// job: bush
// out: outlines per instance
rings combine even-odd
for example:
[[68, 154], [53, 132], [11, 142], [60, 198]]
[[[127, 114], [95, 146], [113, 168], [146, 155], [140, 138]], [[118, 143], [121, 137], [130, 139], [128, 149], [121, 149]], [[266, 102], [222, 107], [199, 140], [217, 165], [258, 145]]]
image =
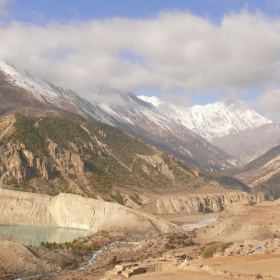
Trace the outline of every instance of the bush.
[[117, 258], [117, 256], [114, 256], [112, 260], [112, 264], [115, 265], [119, 264], [120, 262]]
[[138, 195], [139, 194], [134, 193], [133, 195], [130, 195], [130, 199], [140, 206], [141, 204], [142, 206], [142, 204]]
[[125, 204], [123, 198], [120, 193], [121, 192], [117, 192], [114, 196], [113, 194], [109, 196], [111, 197], [111, 198], [118, 203], [122, 205], [124, 205]]
[[218, 252], [222, 252], [227, 248], [227, 244], [221, 243], [217, 243], [219, 244], [213, 244], [205, 247], [203, 251], [202, 252], [202, 258], [212, 258], [215, 253]]
[[168, 243], [167, 244], [166, 242], [165, 247], [167, 250], [175, 249], [175, 246], [172, 245]]

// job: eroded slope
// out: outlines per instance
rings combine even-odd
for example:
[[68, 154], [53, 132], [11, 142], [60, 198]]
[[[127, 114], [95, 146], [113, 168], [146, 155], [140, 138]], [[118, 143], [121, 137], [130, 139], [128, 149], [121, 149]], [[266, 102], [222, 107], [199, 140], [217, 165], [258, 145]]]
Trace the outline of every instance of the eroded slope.
[[[135, 136], [113, 127], [101, 123], [87, 122], [71, 117], [28, 117], [18, 114], [14, 116], [7, 116], [2, 118], [0, 150], [1, 159], [0, 164], [0, 183], [6, 188], [55, 195], [63, 191], [93, 197], [100, 195], [105, 199], [129, 205], [134, 208], [144, 202], [137, 196], [143, 192], [155, 192], [162, 190], [175, 192], [196, 190], [202, 187], [214, 185], [221, 188], [248, 191], [248, 187], [237, 179], [217, 173], [208, 172], [185, 162], [146, 143]], [[126, 198], [122, 193], [126, 193]]]

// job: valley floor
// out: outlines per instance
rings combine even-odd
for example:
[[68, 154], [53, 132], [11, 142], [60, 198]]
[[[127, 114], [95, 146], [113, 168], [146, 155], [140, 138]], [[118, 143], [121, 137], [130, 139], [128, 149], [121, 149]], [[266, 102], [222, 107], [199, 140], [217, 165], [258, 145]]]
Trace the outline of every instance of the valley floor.
[[[241, 242], [248, 240], [256, 240], [256, 244], [260, 241], [270, 238], [276, 238], [280, 231], [280, 222], [277, 218], [280, 214], [280, 201], [275, 201], [251, 206], [237, 207], [233, 207], [220, 214], [215, 213], [180, 216], [176, 215], [163, 216], [165, 219], [181, 225], [183, 223], [194, 223], [212, 218], [217, 218], [217, 221], [206, 227], [194, 230], [186, 234], [185, 240], [192, 239], [196, 245], [186, 247], [182, 246], [177, 240], [178, 233], [145, 240], [127, 240], [119, 242], [117, 237], [107, 245], [103, 246], [103, 251], [97, 258], [95, 263], [81, 271], [77, 272], [68, 271], [69, 269], [77, 264], [69, 265], [58, 275], [39, 277], [33, 279], [43, 280], [72, 279], [86, 280], [111, 279], [126, 279], [121, 276], [108, 276], [105, 272], [114, 268], [112, 260], [114, 256], [123, 263], [129, 262], [133, 259], [137, 259], [140, 263], [144, 260], [150, 258], [156, 258], [166, 253], [184, 253], [193, 258], [194, 260], [180, 263], [175, 269], [168, 271], [155, 272], [132, 276], [132, 279], [139, 280], [159, 279], [168, 280], [186, 279], [194, 280], [245, 279], [243, 280], [260, 279], [275, 280], [280, 278], [280, 256], [277, 252], [268, 254], [264, 250], [263, 254], [241, 255], [237, 252], [230, 256], [215, 257], [210, 259], [198, 259], [203, 247], [215, 242], [228, 242], [232, 243]], [[0, 243], [1, 249], [1, 259], [5, 253], [7, 260], [11, 258], [11, 251], [13, 252], [12, 257], [23, 262], [29, 258], [23, 246], [9, 243], [5, 245], [12, 250], [8, 250], [3, 250], [3, 239]], [[13, 279], [10, 271], [2, 271], [0, 279]], [[55, 257], [52, 250], [44, 250], [43, 254], [49, 254], [48, 258], [51, 263], [51, 258]], [[175, 239], [176, 242], [172, 243], [175, 248], [171, 249], [165, 248], [165, 244]], [[35, 254], [40, 254], [41, 249], [34, 250]], [[50, 267], [45, 267], [46, 271], [50, 270]], [[70, 251], [64, 251], [68, 255]], [[30, 262], [32, 265], [32, 258]]]
[[273, 280], [280, 279], [280, 273], [279, 269], [280, 265], [280, 255], [252, 255], [242, 257], [238, 256], [195, 260], [183, 265], [175, 271], [149, 273], [141, 275], [133, 276], [132, 279], [137, 280], [151, 280], [155, 279], [170, 280], [184, 279], [187, 277], [188, 280], [202, 280], [239, 279], [247, 280], [260, 279], [267, 279]]

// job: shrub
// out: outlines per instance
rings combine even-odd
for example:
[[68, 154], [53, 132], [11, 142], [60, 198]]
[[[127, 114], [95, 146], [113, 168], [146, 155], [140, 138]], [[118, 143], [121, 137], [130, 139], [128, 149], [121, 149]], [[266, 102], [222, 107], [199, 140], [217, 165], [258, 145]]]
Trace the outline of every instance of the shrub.
[[175, 249], [175, 246], [172, 245], [168, 243], [167, 244], [166, 242], [165, 247], [167, 250]]
[[124, 205], [125, 204], [123, 198], [120, 193], [121, 192], [117, 192], [114, 196], [113, 194], [109, 196], [118, 203], [122, 205]]
[[203, 251], [202, 252], [202, 258], [212, 258], [215, 253], [218, 252], [222, 252], [227, 248], [227, 244], [221, 243], [217, 243], [219, 244], [213, 244], [205, 247]]
[[119, 264], [120, 262], [117, 258], [117, 256], [114, 256], [112, 260], [112, 264], [115, 265]]

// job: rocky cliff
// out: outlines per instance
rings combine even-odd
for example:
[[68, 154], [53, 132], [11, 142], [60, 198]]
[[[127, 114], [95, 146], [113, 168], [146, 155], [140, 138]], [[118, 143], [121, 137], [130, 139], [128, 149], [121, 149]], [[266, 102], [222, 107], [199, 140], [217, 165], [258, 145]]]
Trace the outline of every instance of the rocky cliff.
[[72, 90], [63, 88], [55, 85], [27, 71], [18, 69], [13, 65], [0, 60], [0, 116], [17, 112], [30, 116], [37, 116], [70, 115], [78, 116], [91, 121], [95, 121], [109, 124], [131, 132], [145, 139], [152, 144], [178, 157], [191, 163], [195, 163], [209, 170], [221, 170], [229, 168], [233, 166], [234, 160], [231, 156], [207, 141], [180, 123], [166, 116], [159, 110], [150, 104], [139, 99], [131, 92], [112, 91], [96, 89], [91, 93], [91, 102], [84, 99]]
[[169, 197], [171, 196], [160, 197], [149, 203], [139, 208], [143, 211], [157, 215], [189, 214], [193, 214], [201, 212], [204, 213], [215, 212], [219, 212], [229, 208], [233, 206], [240, 205], [252, 205], [256, 203], [260, 203], [264, 198], [260, 195], [250, 195], [246, 193], [242, 192], [228, 192], [230, 193], [207, 194], [202, 194], [181, 196], [177, 196]]
[[[11, 189], [51, 195], [56, 195], [61, 192], [68, 192], [94, 198], [100, 193], [105, 200], [113, 200], [117, 201], [114, 197], [114, 188], [125, 189], [130, 189], [133, 195], [147, 192], [143, 190], [162, 189], [178, 189], [183, 190], [202, 187], [213, 182], [223, 188], [229, 188], [247, 191], [248, 187], [238, 180], [221, 174], [208, 172], [200, 168], [185, 162], [146, 143], [135, 136], [116, 128], [100, 123], [86, 122], [76, 118], [68, 117], [43, 117], [33, 118], [18, 114], [6, 116], [0, 119], [0, 186]], [[118, 203], [125, 204], [119, 195]]]
[[83, 197], [76, 195], [62, 193], [55, 197], [44, 195], [6, 190], [0, 188], [0, 212], [2, 213], [0, 217], [0, 224], [5, 225], [45, 226], [46, 227], [58, 227], [82, 229], [86, 229], [95, 232], [102, 229], [116, 232], [142, 236], [157, 236], [161, 234], [182, 231], [179, 227], [173, 225], [166, 221], [145, 213], [141, 213], [137, 211], [120, 205], [115, 203], [111, 203]]

